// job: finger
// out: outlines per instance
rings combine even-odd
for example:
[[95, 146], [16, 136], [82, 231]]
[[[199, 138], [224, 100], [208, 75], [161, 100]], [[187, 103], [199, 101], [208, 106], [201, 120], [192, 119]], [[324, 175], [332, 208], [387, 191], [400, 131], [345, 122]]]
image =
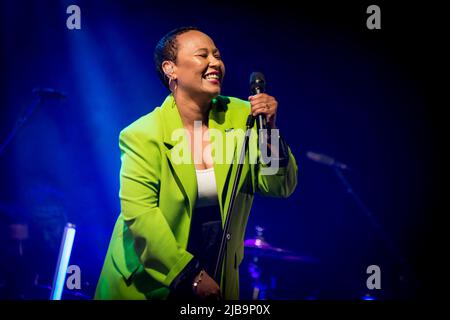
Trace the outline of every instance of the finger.
[[251, 112], [253, 115], [261, 113], [267, 114], [271, 114], [274, 113], [274, 109], [269, 106], [271, 105], [265, 104], [259, 104], [258, 106], [252, 107]]
[[262, 103], [266, 103], [273, 104], [273, 101], [269, 99], [264, 98], [260, 98], [258, 99], [254, 99], [250, 101], [250, 103], [252, 106]]
[[277, 102], [274, 100], [263, 100], [259, 101], [253, 101], [251, 102], [251, 106], [252, 108], [260, 105], [265, 107], [269, 106], [269, 108], [275, 108], [275, 110], [277, 106]]
[[258, 109], [260, 110], [257, 110], [253, 112], [252, 111], [252, 116], [256, 116], [260, 114], [262, 114], [266, 116], [272, 116], [273, 114], [274, 113], [263, 109]]
[[260, 101], [267, 102], [274, 102], [276, 101], [275, 98], [264, 93], [260, 94], [259, 94], [252, 96], [249, 97], [249, 101], [252, 102], [262, 102]]
[[258, 94], [252, 95], [247, 98], [249, 99], [247, 100], [252, 101], [256, 99], [260, 99], [262, 97], [269, 96], [265, 93], [260, 93]]
[[251, 105], [252, 108], [258, 108], [262, 107], [268, 109], [272, 108], [273, 107], [275, 106], [273, 104], [269, 102], [264, 101], [262, 102], [256, 103]]

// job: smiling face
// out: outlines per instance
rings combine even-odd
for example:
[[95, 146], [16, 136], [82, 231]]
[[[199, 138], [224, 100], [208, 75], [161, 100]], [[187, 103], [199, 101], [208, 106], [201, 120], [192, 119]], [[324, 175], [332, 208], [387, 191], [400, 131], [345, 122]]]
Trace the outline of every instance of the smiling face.
[[177, 90], [182, 90], [189, 95], [193, 96], [199, 94], [207, 96], [209, 98], [213, 98], [220, 94], [221, 86], [225, 72], [225, 67], [220, 55], [219, 51], [210, 37], [200, 31], [192, 30], [177, 36], [176, 40], [177, 42], [178, 52], [174, 69], [174, 74], [177, 79]]

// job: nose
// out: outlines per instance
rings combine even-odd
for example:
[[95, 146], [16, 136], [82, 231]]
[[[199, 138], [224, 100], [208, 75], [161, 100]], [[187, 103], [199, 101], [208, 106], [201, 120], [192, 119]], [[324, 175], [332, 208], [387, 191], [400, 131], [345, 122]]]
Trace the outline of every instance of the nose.
[[221, 63], [221, 60], [216, 58], [217, 57], [211, 56], [209, 60], [210, 67], [211, 66], [215, 66], [219, 67]]

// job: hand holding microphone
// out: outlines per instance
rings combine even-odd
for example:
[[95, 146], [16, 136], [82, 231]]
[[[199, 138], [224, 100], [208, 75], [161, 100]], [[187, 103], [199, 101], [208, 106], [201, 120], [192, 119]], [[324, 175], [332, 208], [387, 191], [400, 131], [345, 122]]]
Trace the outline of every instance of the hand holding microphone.
[[[265, 79], [263, 74], [259, 72], [253, 72], [250, 77], [250, 85], [251, 91], [253, 95], [249, 97], [249, 101], [251, 105], [251, 112], [253, 116], [257, 118], [258, 129], [264, 128], [264, 126], [261, 127], [260, 123], [267, 123], [267, 129], [276, 129], [276, 115], [278, 104], [275, 98], [265, 93]], [[266, 120], [264, 122], [264, 115]]]

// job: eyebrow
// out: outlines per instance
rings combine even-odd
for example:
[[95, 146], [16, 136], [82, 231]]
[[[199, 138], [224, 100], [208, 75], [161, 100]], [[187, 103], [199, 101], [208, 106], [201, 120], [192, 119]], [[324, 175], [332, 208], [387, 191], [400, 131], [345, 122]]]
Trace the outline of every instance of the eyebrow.
[[[198, 49], [194, 52], [204, 51], [208, 51], [208, 49], [206, 48], [200, 48]], [[211, 51], [213, 51], [213, 53], [219, 52], [219, 49], [217, 48], [215, 48]]]

